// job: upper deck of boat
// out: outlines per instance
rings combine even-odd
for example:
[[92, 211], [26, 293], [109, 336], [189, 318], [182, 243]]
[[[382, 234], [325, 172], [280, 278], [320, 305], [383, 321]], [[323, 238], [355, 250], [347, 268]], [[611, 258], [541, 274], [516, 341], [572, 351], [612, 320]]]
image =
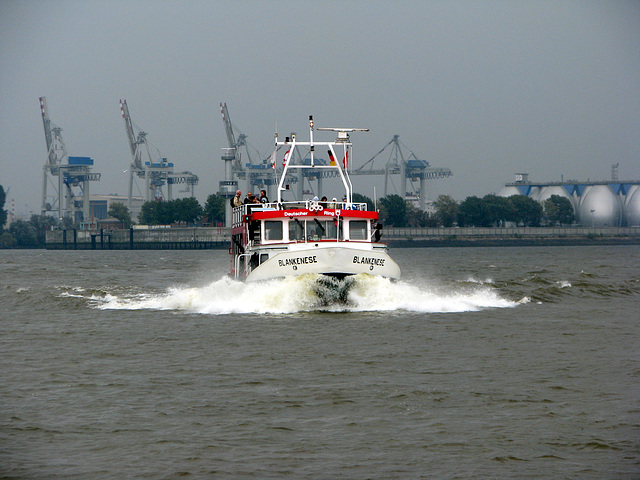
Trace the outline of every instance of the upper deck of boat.
[[322, 217], [331, 216], [375, 219], [379, 218], [377, 212], [367, 210], [367, 204], [363, 203], [330, 201], [326, 202], [322, 202], [311, 200], [305, 200], [303, 201], [279, 202], [264, 203], [264, 204], [257, 203], [245, 204], [239, 207], [233, 208], [233, 226], [238, 227], [248, 220], [248, 215], [253, 220], [257, 220], [275, 218], [288, 218], [304, 216], [309, 217], [318, 216]]

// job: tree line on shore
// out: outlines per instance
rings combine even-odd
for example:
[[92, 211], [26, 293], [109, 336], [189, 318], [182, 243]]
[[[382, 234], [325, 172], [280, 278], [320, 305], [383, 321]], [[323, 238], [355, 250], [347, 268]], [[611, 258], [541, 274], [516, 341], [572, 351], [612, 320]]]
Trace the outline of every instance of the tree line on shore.
[[[421, 210], [398, 195], [389, 195], [378, 200], [377, 206], [381, 222], [391, 227], [502, 227], [507, 225], [536, 227], [544, 224], [549, 226], [574, 224], [575, 220], [574, 210], [569, 199], [554, 194], [542, 204], [529, 197], [522, 195], [503, 197], [494, 194], [490, 194], [483, 197], [471, 196], [460, 202], [447, 195], [441, 195], [434, 201], [430, 212]], [[355, 194], [354, 201], [368, 203], [371, 207], [373, 203], [368, 197]]]
[[[375, 204], [370, 198], [360, 194], [353, 194], [353, 202], [368, 203], [369, 209], [377, 208], [380, 216], [380, 222], [389, 227], [500, 227], [510, 225], [535, 227], [544, 224], [549, 226], [573, 224], [576, 220], [571, 202], [566, 198], [554, 194], [542, 204], [524, 195], [506, 197], [490, 194], [483, 197], [471, 196], [460, 202], [447, 195], [441, 195], [434, 201], [430, 211], [421, 210], [412, 203], [395, 194], [379, 198]], [[152, 201], [143, 203], [138, 218], [139, 224], [154, 225], [209, 226], [223, 226], [227, 199], [211, 193], [203, 206], [194, 197], [165, 201]], [[51, 215], [32, 215], [28, 221], [18, 219], [12, 222], [8, 229], [4, 229], [7, 219], [7, 212], [4, 208], [6, 197], [4, 189], [0, 184], [0, 248], [29, 247], [37, 248], [45, 246], [45, 231], [53, 227], [74, 228], [72, 220], [67, 218], [60, 221]], [[119, 219], [127, 229], [133, 224], [129, 209], [122, 203], [113, 203], [106, 215]]]

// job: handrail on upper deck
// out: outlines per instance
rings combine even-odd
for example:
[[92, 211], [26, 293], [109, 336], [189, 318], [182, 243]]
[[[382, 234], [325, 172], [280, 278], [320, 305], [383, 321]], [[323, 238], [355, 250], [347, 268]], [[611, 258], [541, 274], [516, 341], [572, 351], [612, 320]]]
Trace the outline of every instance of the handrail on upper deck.
[[[245, 204], [239, 207], [234, 207], [232, 212], [237, 213], [242, 212], [242, 216], [257, 211], [278, 211], [292, 209], [305, 209], [313, 211], [321, 211], [325, 209], [334, 210], [352, 210], [367, 211], [367, 203], [350, 202], [321, 202], [312, 200], [304, 200], [302, 201], [293, 201], [275, 202], [260, 204]], [[324, 203], [328, 206], [323, 206], [322, 203]]]

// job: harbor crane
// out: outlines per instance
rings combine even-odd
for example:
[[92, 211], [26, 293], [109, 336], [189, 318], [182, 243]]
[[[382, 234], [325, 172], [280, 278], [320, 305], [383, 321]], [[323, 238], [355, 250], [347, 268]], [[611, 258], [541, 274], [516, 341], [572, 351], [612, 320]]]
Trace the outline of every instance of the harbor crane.
[[[449, 168], [434, 168], [425, 160], [421, 160], [411, 151], [406, 155], [402, 148], [403, 144], [399, 140], [397, 133], [380, 151], [358, 168], [350, 172], [351, 175], [385, 175], [384, 196], [389, 195], [389, 186], [390, 180], [397, 194], [409, 201], [418, 200], [421, 209], [425, 209], [426, 195], [426, 180], [446, 178], [454, 175]], [[388, 160], [384, 168], [374, 168], [374, 162], [378, 156], [390, 149]], [[396, 190], [391, 175], [400, 175], [400, 186]], [[411, 191], [407, 191], [407, 179], [411, 186]], [[419, 188], [414, 187], [416, 181], [419, 181]]]
[[[239, 186], [238, 180], [244, 180], [247, 191], [257, 192], [262, 189], [266, 189], [268, 197], [272, 194], [271, 190], [276, 184], [277, 180], [276, 169], [282, 157], [276, 161], [273, 157], [277, 151], [273, 152], [272, 156], [256, 161], [252, 158], [246, 134], [241, 133], [236, 137], [226, 103], [220, 102], [220, 109], [227, 139], [227, 145], [221, 158], [225, 163], [225, 180], [219, 182], [219, 188], [218, 195], [228, 199], [232, 198]], [[305, 178], [309, 183], [316, 181], [318, 185], [318, 193], [322, 187], [322, 179], [326, 172], [302, 170], [287, 175], [287, 184], [297, 184], [299, 198], [302, 197]], [[290, 160], [300, 164], [309, 161], [303, 158], [299, 150], [295, 150], [295, 158]], [[230, 225], [231, 211], [227, 205], [226, 224]], [[295, 139], [296, 133], [291, 133], [290, 139]], [[243, 162], [243, 152], [247, 161]]]
[[[360, 167], [354, 170], [346, 158], [345, 169], [347, 164], [351, 175], [385, 175], [384, 195], [389, 195], [389, 183], [393, 184], [393, 175], [400, 175], [400, 185], [397, 189], [406, 200], [419, 202], [420, 207], [424, 210], [426, 199], [426, 181], [452, 176], [452, 171], [447, 168], [433, 168], [426, 160], [421, 160], [411, 151], [406, 155], [397, 134], [375, 155]], [[225, 163], [225, 180], [220, 182], [218, 195], [228, 199], [232, 198], [238, 188], [239, 180], [246, 180], [246, 189], [252, 191], [265, 188], [270, 195], [269, 188], [275, 180], [274, 170], [270, 166], [274, 159], [266, 159], [259, 163], [253, 163], [246, 140], [247, 136], [242, 133], [236, 137], [226, 103], [219, 103], [228, 144], [221, 158]], [[313, 191], [312, 182], [316, 182], [315, 192], [321, 196], [323, 180], [329, 173], [319, 170], [303, 170], [297, 176], [287, 178], [288, 183], [297, 184], [298, 196], [302, 197], [303, 193], [311, 193], [304, 190], [305, 179], [308, 183], [309, 187]], [[318, 131], [335, 131], [338, 136], [337, 142], [349, 142], [349, 133], [357, 131], [369, 131], [367, 129], [319, 128]], [[376, 158], [390, 148], [390, 156], [384, 168], [375, 168], [374, 162]], [[301, 150], [296, 150], [295, 164], [308, 162], [309, 158], [302, 158]], [[244, 152], [249, 161], [243, 163], [242, 158]], [[407, 181], [409, 181], [413, 191], [407, 191]], [[227, 212], [227, 224], [229, 224], [230, 212]], [[290, 138], [295, 140], [295, 133], [292, 133]], [[325, 160], [316, 159], [317, 163]], [[419, 180], [419, 187], [414, 186]]]
[[[275, 159], [268, 157], [254, 162], [249, 149], [249, 145], [247, 141], [247, 135], [241, 133], [236, 137], [230, 118], [227, 103], [220, 103], [221, 114], [227, 138], [228, 147], [224, 148], [224, 152], [221, 158], [225, 163], [225, 180], [220, 182], [218, 195], [228, 199], [234, 196], [239, 184], [238, 180], [245, 180], [247, 191], [258, 191], [264, 188], [270, 197], [272, 187], [276, 185], [276, 173], [272, 165]], [[287, 176], [287, 182], [291, 184], [297, 184], [300, 198], [302, 196], [305, 179], [310, 183], [317, 180], [319, 192], [321, 190], [323, 174], [320, 172], [302, 171]], [[309, 160], [302, 158], [302, 154], [299, 150], [295, 150], [295, 162], [302, 163]], [[246, 163], [242, 159], [243, 151], [246, 155]], [[296, 135], [294, 131], [289, 138], [294, 139]], [[324, 129], [336, 131], [336, 129]]]
[[[221, 114], [226, 133], [228, 146], [226, 154], [232, 170], [226, 178], [236, 177], [240, 179], [246, 179], [246, 171], [242, 163], [242, 153], [241, 149], [243, 146], [250, 164], [251, 164], [251, 158], [246, 140], [247, 136], [241, 133], [236, 141], [236, 139], [226, 103], [220, 103]], [[224, 166], [228, 166], [226, 162]], [[224, 155], [222, 160], [225, 160]]]
[[[258, 190], [265, 189], [269, 192], [271, 186], [275, 185], [276, 179], [267, 159], [256, 161], [252, 158], [246, 134], [241, 133], [236, 137], [226, 103], [220, 103], [220, 109], [228, 144], [221, 159], [225, 162], [225, 181], [220, 183], [220, 190], [219, 194], [227, 198], [233, 197], [238, 187], [238, 180], [246, 180], [246, 188]], [[247, 161], [243, 162], [243, 152], [246, 156]]]
[[[76, 157], [68, 155], [62, 135], [62, 129], [50, 120], [46, 97], [39, 97], [40, 109], [43, 121], [47, 152], [47, 157], [43, 169], [41, 214], [56, 211], [59, 219], [69, 218], [75, 223], [90, 220], [90, 182], [100, 180], [102, 174], [92, 172], [93, 160], [89, 157]], [[48, 201], [47, 188], [50, 183], [55, 191], [53, 202]]]
[[[147, 139], [148, 133], [139, 128], [136, 135], [126, 100], [120, 99], [121, 112], [124, 122], [132, 159], [129, 171], [128, 208], [132, 211], [133, 188], [135, 176], [145, 181], [145, 201], [172, 199], [172, 184], [186, 184], [192, 196], [194, 196], [194, 186], [198, 184], [199, 177], [191, 172], [173, 172], [174, 164], [163, 157], [152, 158], [150, 143]], [[163, 190], [166, 185], [166, 197]]]

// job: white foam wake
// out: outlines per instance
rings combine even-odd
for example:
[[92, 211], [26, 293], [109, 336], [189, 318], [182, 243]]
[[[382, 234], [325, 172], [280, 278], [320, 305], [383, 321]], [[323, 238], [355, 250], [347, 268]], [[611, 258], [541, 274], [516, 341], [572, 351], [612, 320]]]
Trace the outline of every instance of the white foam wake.
[[132, 295], [107, 293], [102, 296], [92, 295], [90, 300], [96, 308], [135, 310], [140, 309], [173, 310], [207, 314], [260, 313], [290, 313], [319, 310], [338, 311], [390, 311], [399, 310], [419, 312], [457, 312], [474, 311], [489, 308], [500, 308], [513, 307], [519, 304], [502, 298], [497, 291], [486, 285], [476, 285], [459, 290], [454, 287], [442, 287], [416, 286], [403, 281], [393, 282], [387, 279], [362, 274], [344, 282], [354, 282], [345, 290], [346, 295], [335, 303], [324, 295], [325, 287], [318, 288], [318, 275], [309, 275], [273, 280], [257, 283], [245, 283], [224, 277], [204, 287], [191, 287], [171, 288], [164, 294], [138, 294]]

